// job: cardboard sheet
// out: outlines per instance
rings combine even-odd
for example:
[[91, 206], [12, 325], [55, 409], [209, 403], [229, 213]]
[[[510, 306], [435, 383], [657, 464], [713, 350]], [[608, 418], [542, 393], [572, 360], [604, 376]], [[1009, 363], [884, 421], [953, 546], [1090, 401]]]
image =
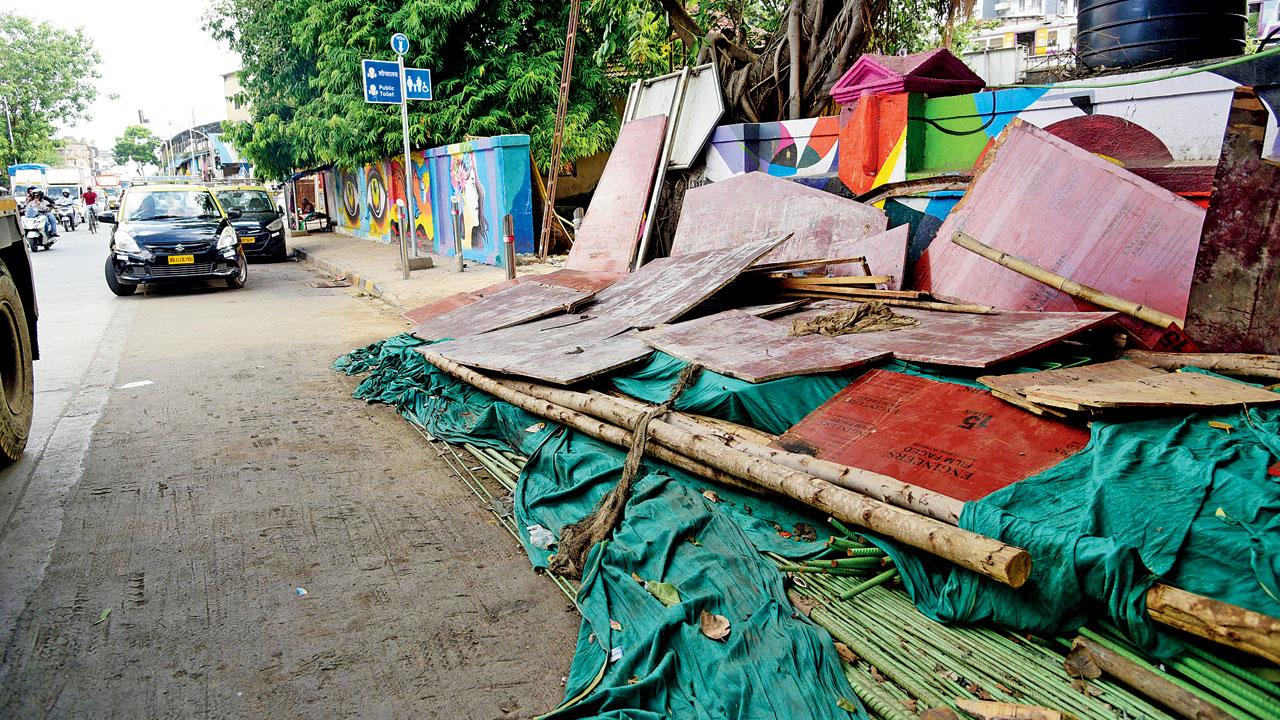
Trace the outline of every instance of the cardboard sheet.
[[872, 350], [818, 335], [789, 337], [789, 328], [754, 316], [739, 309], [724, 312], [640, 333], [641, 339], [655, 348], [684, 361], [699, 364], [718, 373], [754, 383], [790, 376], [847, 370], [880, 360], [890, 355], [887, 351]]
[[580, 229], [577, 233], [565, 267], [573, 270], [620, 273], [628, 272], [638, 250], [639, 238], [664, 140], [667, 121], [666, 115], [658, 115], [628, 122], [622, 127]]
[[840, 256], [832, 249], [881, 232], [887, 228], [887, 216], [877, 208], [763, 173], [753, 172], [687, 190], [670, 254], [675, 256], [734, 246], [764, 238], [794, 233], [792, 238], [760, 260], [766, 263]]
[[965, 501], [975, 500], [1049, 468], [1085, 448], [1090, 436], [1087, 430], [1055, 420], [1039, 418], [993, 397], [988, 391], [882, 370], [871, 370], [778, 438], [775, 447], [881, 473]]
[[1017, 119], [987, 151], [968, 192], [948, 217], [915, 269], [914, 287], [1010, 310], [1072, 311], [1096, 308], [954, 245], [949, 239], [959, 230], [988, 245], [1100, 290], [1184, 319], [1204, 214], [1200, 207], [1120, 167]]

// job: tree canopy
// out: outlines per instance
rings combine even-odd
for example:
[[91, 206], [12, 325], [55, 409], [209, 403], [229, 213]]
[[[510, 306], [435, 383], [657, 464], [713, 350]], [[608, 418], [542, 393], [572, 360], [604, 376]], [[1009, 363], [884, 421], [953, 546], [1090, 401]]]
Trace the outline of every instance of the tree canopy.
[[7, 162], [33, 162], [56, 163], [58, 143], [54, 140], [55, 122], [67, 125], [85, 117], [87, 108], [98, 95], [94, 81], [101, 76], [97, 69], [101, 59], [83, 29], [67, 30], [13, 13], [0, 13], [0, 79], [0, 114], [7, 108], [12, 126], [13, 144], [9, 140], [8, 128], [0, 126], [0, 156]]
[[153, 134], [151, 130], [142, 125], [134, 124], [126, 127], [121, 136], [116, 138], [113, 148], [113, 153], [117, 163], [124, 164], [131, 162], [137, 163], [140, 174], [144, 165], [156, 163], [156, 152], [161, 140]]
[[[540, 163], [549, 156], [564, 48], [569, 4], [531, 0], [282, 0], [215, 0], [205, 22], [208, 30], [239, 53], [243, 60], [241, 84], [254, 121], [230, 125], [228, 135], [264, 175], [279, 177], [294, 169], [331, 163], [348, 167], [395, 154], [400, 144], [398, 107], [364, 103], [359, 66], [362, 58], [394, 59], [388, 40], [395, 31], [406, 33], [412, 41], [405, 65], [432, 69], [435, 101], [410, 103], [410, 136], [415, 148], [460, 141], [471, 135], [527, 133]], [[587, 49], [576, 64], [566, 125], [565, 161], [608, 149], [615, 138], [617, 121], [603, 64], [590, 60], [598, 40], [590, 26], [581, 28], [578, 42]]]

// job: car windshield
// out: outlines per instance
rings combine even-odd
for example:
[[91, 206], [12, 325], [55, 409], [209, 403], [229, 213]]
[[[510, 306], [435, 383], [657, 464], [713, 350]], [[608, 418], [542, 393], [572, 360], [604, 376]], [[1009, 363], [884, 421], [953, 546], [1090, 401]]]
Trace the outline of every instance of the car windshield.
[[132, 192], [127, 195], [125, 208], [123, 214], [126, 220], [130, 222], [171, 219], [209, 219], [221, 217], [221, 213], [210, 192], [201, 190]]
[[218, 199], [226, 209], [237, 209], [244, 213], [268, 213], [273, 211], [271, 198], [265, 191], [257, 190], [227, 190], [217, 192]]

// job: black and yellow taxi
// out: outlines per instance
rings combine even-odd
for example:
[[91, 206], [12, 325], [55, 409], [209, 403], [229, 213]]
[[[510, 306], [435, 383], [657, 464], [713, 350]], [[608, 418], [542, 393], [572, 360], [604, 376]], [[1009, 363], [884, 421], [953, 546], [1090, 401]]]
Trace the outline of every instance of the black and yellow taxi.
[[174, 183], [150, 184], [135, 182], [123, 193], [118, 213], [100, 213], [99, 220], [112, 226], [109, 251], [105, 267], [106, 284], [115, 295], [132, 295], [141, 284], [202, 281], [222, 281], [230, 288], [241, 288], [247, 283], [247, 260], [233, 222], [241, 216], [238, 210], [223, 208], [210, 188], [203, 185]]
[[273, 201], [271, 194], [263, 185], [239, 185], [217, 186], [212, 188], [220, 204], [228, 210], [238, 210], [241, 216], [232, 221], [246, 255], [252, 259], [284, 260], [287, 256], [287, 252], [283, 214]]

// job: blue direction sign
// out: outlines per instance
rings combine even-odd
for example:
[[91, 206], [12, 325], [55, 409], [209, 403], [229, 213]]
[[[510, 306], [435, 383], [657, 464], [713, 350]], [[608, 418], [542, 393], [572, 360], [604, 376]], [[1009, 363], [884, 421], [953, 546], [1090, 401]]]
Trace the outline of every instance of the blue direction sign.
[[427, 69], [405, 68], [405, 84], [406, 96], [408, 100], [432, 100], [432, 92], [431, 71]]
[[407, 53], [409, 49], [409, 40], [405, 34], [401, 33], [395, 33], [391, 39], [391, 46], [394, 52], [398, 54], [403, 55]]
[[385, 104], [398, 104], [402, 102], [399, 70], [397, 62], [365, 59], [362, 62], [362, 83], [364, 90], [366, 102]]

